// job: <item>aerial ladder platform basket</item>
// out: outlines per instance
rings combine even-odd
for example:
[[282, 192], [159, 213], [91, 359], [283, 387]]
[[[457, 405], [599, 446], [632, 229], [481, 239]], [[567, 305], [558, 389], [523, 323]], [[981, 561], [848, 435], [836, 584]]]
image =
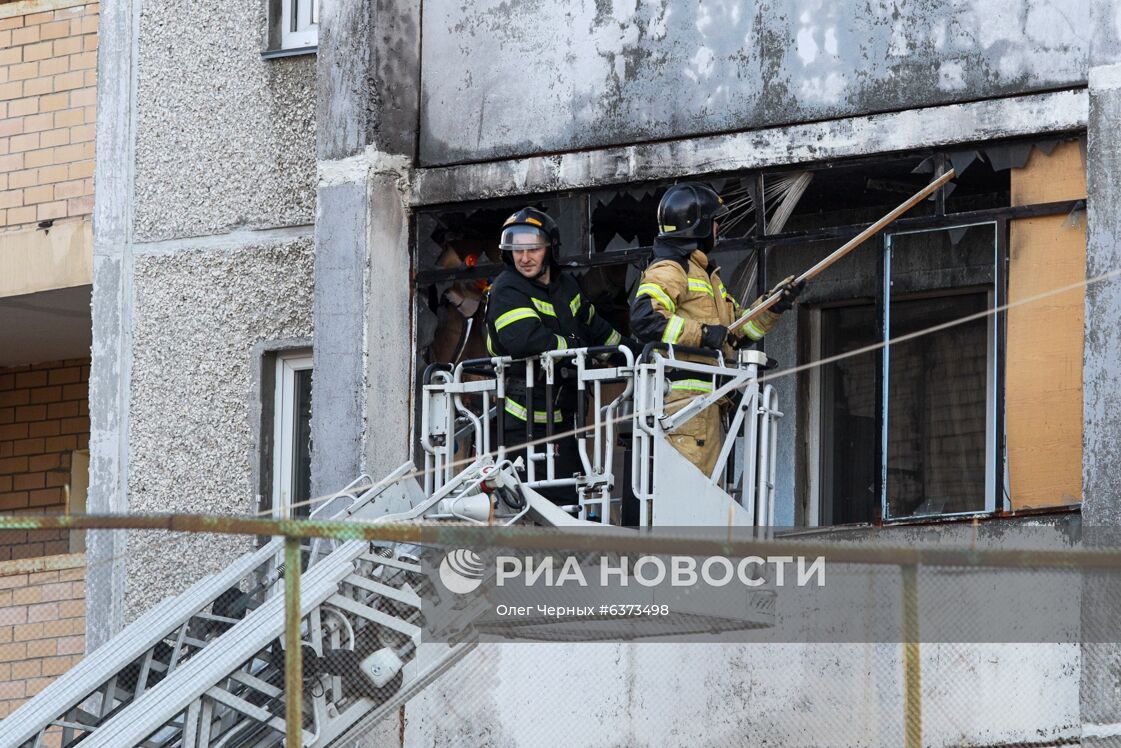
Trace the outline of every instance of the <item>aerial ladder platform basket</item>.
[[[777, 420], [781, 417], [774, 388], [758, 382], [765, 355], [742, 350], [732, 362], [713, 352], [650, 346], [639, 358], [626, 347], [553, 351], [525, 361], [499, 357], [428, 368], [423, 379], [420, 436], [425, 462], [423, 472], [407, 462], [375, 484], [364, 475], [315, 508], [311, 518], [376, 523], [530, 524], [604, 533], [604, 547], [610, 549], [610, 534], [639, 531], [618, 526], [626, 504], [639, 528], [706, 526], [770, 527], [774, 517], [774, 454]], [[135, 746], [280, 746], [285, 737], [283, 539], [276, 539], [158, 604], [0, 723], [0, 748], [35, 748], [48, 743], [87, 748]], [[434, 680], [474, 646], [471, 629], [475, 606], [451, 598], [422, 559], [445, 550], [401, 543], [315, 539], [305, 547], [300, 597], [304, 703], [301, 725], [304, 747], [338, 745], [361, 734]], [[547, 387], [574, 386], [579, 392], [578, 434], [583, 473], [557, 476], [553, 443], [564, 435], [550, 427], [523, 445], [502, 445], [498, 414], [504, 409], [506, 381], [513, 374], [532, 382], [539, 374]], [[667, 437], [706, 407], [722, 407], [728, 429], [716, 469], [707, 476], [676, 452]], [[670, 415], [664, 405], [670, 377], [683, 373], [712, 381], [712, 392]], [[425, 640], [425, 602], [440, 608], [459, 629], [439, 641]], [[748, 614], [734, 617], [738, 626], [768, 626], [774, 614], [763, 589]], [[532, 621], [519, 633], [541, 639], [566, 638], [543, 621], [535, 628]], [[573, 501], [559, 506], [538, 492], [549, 487], [570, 487]], [[714, 610], [699, 610], [696, 630], [714, 630]]]

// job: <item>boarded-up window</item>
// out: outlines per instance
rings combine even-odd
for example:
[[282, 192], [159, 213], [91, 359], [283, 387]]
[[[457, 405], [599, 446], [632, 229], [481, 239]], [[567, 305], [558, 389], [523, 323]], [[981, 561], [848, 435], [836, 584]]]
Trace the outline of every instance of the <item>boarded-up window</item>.
[[[1081, 500], [1082, 434], [1083, 419], [1082, 390], [1084, 291], [1080, 288], [1018, 305], [1026, 300], [1085, 279], [1086, 227], [1082, 213], [1050, 216], [1013, 220], [1010, 228], [1008, 294], [1011, 305], [1007, 315], [1006, 401], [1007, 459], [1010, 498], [1012, 509], [1075, 503]], [[1081, 143], [1067, 141], [1048, 155], [1036, 148], [1024, 168], [1012, 170], [1011, 197], [1014, 206], [1085, 198], [1087, 193]]]

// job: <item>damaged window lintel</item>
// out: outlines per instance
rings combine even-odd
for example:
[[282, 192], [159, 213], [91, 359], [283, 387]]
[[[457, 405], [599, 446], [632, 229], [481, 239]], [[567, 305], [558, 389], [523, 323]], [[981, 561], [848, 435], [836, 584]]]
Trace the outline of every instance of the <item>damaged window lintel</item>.
[[[991, 220], [1001, 218], [1008, 219], [1038, 217], [1052, 215], [1069, 215], [1085, 205], [1083, 200], [1069, 200], [1022, 206], [1016, 206], [942, 215], [898, 219], [892, 225], [899, 229], [935, 228], [940, 225]], [[863, 224], [837, 226], [772, 235], [723, 240], [718, 247], [719, 251], [748, 251], [763, 248], [831, 239], [843, 240], [855, 236], [868, 227]], [[501, 271], [504, 266], [496, 263], [487, 263], [468, 268], [441, 269], [418, 272], [415, 278], [416, 285], [424, 285], [457, 279], [473, 279], [490, 277]], [[572, 268], [588, 267], [645, 261], [653, 251], [650, 245], [580, 259], [563, 265]]]

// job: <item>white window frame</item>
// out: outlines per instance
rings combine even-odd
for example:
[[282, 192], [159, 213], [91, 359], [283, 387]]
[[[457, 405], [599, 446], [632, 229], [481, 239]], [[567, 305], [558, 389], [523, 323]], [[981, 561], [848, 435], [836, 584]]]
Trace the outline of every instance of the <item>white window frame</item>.
[[319, 0], [272, 0], [269, 5], [273, 13], [278, 13], [279, 17], [271, 19], [272, 35], [270, 46], [271, 52], [288, 52], [315, 51], [318, 42]]
[[295, 411], [296, 373], [311, 370], [313, 359], [311, 351], [298, 351], [276, 355], [274, 389], [273, 419], [272, 512], [274, 518], [287, 519], [292, 517], [291, 496], [294, 488], [295, 468], [294, 464], [296, 415]]

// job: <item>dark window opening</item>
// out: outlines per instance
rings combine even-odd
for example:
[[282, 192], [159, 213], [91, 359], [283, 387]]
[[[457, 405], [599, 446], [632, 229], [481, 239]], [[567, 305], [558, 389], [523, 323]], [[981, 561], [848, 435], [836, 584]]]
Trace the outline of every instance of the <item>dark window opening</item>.
[[[886, 474], [887, 518], [978, 512], [986, 510], [987, 403], [988, 330], [984, 317], [892, 345], [888, 369], [888, 420]], [[891, 309], [891, 337], [897, 337], [977, 314], [989, 308], [987, 292], [894, 302]]]
[[[930, 182], [941, 169], [956, 168], [953, 186], [919, 205], [881, 234], [834, 266], [805, 290], [798, 310], [816, 310], [814, 358], [840, 354], [994, 307], [1005, 291], [999, 268], [1007, 261], [1006, 223], [1016, 218], [1058, 211], [1058, 205], [1012, 205], [1012, 173], [1034, 149], [1046, 152], [1054, 143], [1019, 142], [975, 145], [807, 166], [804, 170], [749, 171], [698, 177], [718, 190], [730, 209], [711, 259], [729, 290], [746, 305], [781, 278], [809, 267]], [[813, 475], [814, 520], [826, 525], [996, 510], [1000, 471], [1000, 318], [979, 320], [894, 345], [886, 358], [875, 350], [825, 365], [805, 391], [818, 400], [811, 436], [794, 444], [799, 481]], [[627, 302], [655, 240], [657, 203], [671, 180], [548, 196], [499, 200], [423, 210], [416, 215], [419, 372], [428, 364], [487, 356], [482, 333], [487, 285], [503, 267], [496, 245], [504, 217], [529, 203], [545, 210], [560, 223], [563, 243], [562, 262], [578, 279], [585, 294], [619, 331], [628, 331]], [[807, 361], [792, 360], [805, 340], [777, 341], [798, 325], [786, 324], [787, 332], [769, 335], [763, 343], [782, 369]], [[802, 420], [807, 403], [792, 404]]]
[[294, 452], [292, 461], [293, 483], [293, 516], [304, 518], [309, 517], [311, 509], [309, 501], [312, 497], [311, 488], [311, 444], [312, 369], [303, 369], [294, 372], [295, 396], [294, 413], [295, 417], [293, 447]]
[[[822, 227], [870, 223], [901, 203], [931, 181], [933, 173], [914, 173], [926, 160], [920, 156], [906, 156], [889, 159], [811, 169], [813, 179], [806, 188], [802, 199], [794, 209], [784, 231], [799, 231], [817, 229]], [[928, 200], [912, 209], [907, 215], [912, 218], [933, 215], [936, 207], [934, 200]], [[781, 232], [767, 231], [772, 234]]]
[[[876, 475], [877, 405], [876, 372], [878, 358], [875, 351], [840, 358], [821, 367], [821, 454], [822, 524], [871, 523], [876, 517]], [[821, 311], [821, 355], [823, 359], [840, 356], [875, 344], [879, 339], [874, 303], [828, 308]]]
[[655, 218], [658, 202], [665, 187], [640, 187], [610, 191], [596, 192], [589, 196], [591, 245], [593, 254], [614, 252], [651, 246], [657, 233]]

